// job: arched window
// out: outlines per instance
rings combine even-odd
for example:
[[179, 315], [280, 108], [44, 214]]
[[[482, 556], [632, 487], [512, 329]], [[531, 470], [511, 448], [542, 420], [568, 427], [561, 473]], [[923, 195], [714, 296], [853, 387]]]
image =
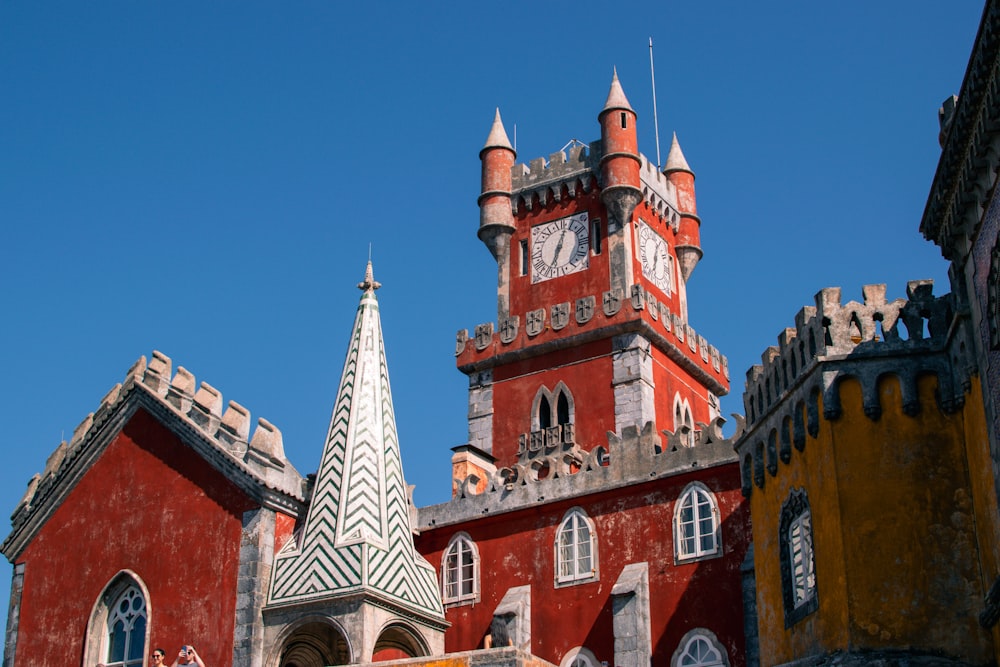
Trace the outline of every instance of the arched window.
[[727, 655], [724, 648], [713, 633], [707, 630], [700, 628], [687, 632], [671, 659], [671, 667], [727, 667], [729, 663]]
[[577, 647], [567, 652], [560, 663], [560, 667], [600, 667], [601, 663], [597, 659], [592, 651], [584, 647]]
[[554, 390], [550, 391], [544, 386], [540, 387], [536, 394], [532, 408], [532, 431], [542, 430], [559, 425], [570, 424], [574, 422], [574, 403], [572, 395], [564, 383], [559, 382]]
[[682, 444], [688, 447], [693, 447], [695, 443], [695, 437], [694, 424], [690, 407], [690, 402], [686, 399], [682, 400], [679, 394], [675, 394], [674, 403], [674, 432], [677, 433], [681, 431], [683, 427], [687, 426], [687, 432], [681, 436], [681, 440]]
[[148, 592], [140, 579], [131, 571], [122, 571], [111, 580], [94, 605], [87, 631], [87, 640], [84, 659], [85, 664], [103, 663], [108, 667], [141, 667], [144, 661], [148, 639]]
[[555, 548], [556, 552], [556, 585], [564, 585], [596, 580], [598, 578], [596, 542], [593, 523], [581, 509], [574, 508], [569, 510], [558, 528]]
[[447, 604], [477, 601], [479, 596], [479, 555], [475, 544], [466, 533], [460, 533], [453, 537], [444, 555], [442, 564], [443, 580], [443, 601]]
[[131, 667], [137, 665], [142, 666], [145, 653], [145, 642], [147, 618], [145, 600], [141, 592], [136, 586], [131, 585], [122, 593], [112, 607], [107, 622], [107, 645], [105, 667]]
[[701, 482], [693, 482], [684, 489], [675, 506], [674, 521], [675, 552], [677, 561], [699, 559], [720, 554], [718, 505], [713, 493]]
[[811, 512], [806, 494], [804, 489], [796, 489], [790, 493], [781, 510], [779, 543], [780, 551], [782, 584], [785, 610], [785, 625], [789, 627], [814, 611], [818, 608], [817, 586]]

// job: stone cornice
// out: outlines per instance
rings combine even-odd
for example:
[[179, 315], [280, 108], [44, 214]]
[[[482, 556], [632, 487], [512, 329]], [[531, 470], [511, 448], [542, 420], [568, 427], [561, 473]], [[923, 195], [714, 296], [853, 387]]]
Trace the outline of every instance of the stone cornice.
[[988, 0], [954, 112], [947, 119], [942, 151], [919, 228], [925, 238], [937, 244], [947, 259], [961, 262], [968, 251], [967, 244], [962, 240], [973, 236], [994, 188], [997, 168], [1000, 163], [1000, 123], [996, 111], [1000, 102], [1000, 1]]

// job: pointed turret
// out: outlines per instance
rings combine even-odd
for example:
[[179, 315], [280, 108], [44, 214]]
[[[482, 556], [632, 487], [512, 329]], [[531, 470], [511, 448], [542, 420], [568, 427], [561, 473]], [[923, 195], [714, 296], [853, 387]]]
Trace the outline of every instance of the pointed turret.
[[510, 239], [515, 229], [511, 201], [512, 180], [511, 169], [516, 158], [516, 153], [511, 145], [497, 109], [491, 130], [480, 154], [482, 165], [482, 189], [478, 201], [480, 208], [480, 224], [478, 236], [488, 248], [498, 264], [498, 316], [503, 320], [509, 313], [509, 283]]
[[700, 219], [697, 214], [695, 190], [695, 176], [688, 164], [679, 143], [675, 132], [663, 172], [668, 180], [676, 189], [678, 206], [681, 217], [678, 228], [676, 252], [683, 280], [686, 282], [703, 255], [700, 245]]
[[629, 103], [622, 88], [615, 69], [606, 103], [598, 117], [602, 130], [602, 156], [600, 166], [602, 191], [600, 196], [619, 229], [629, 222], [635, 207], [641, 199], [640, 170], [641, 163], [638, 151], [636, 127], [636, 115]]
[[[374, 280], [370, 260], [363, 280], [358, 286], [362, 292], [328, 434], [313, 488], [312, 499], [297, 544], [294, 539], [277, 555], [268, 600], [268, 608], [309, 607], [311, 613], [333, 616], [344, 629], [355, 652], [350, 662], [369, 662], [378, 643], [378, 631], [397, 620], [419, 629], [423, 646], [442, 651], [445, 622], [434, 569], [414, 548], [408, 493], [403, 477], [376, 294], [380, 284]], [[272, 615], [278, 625], [286, 615]]]

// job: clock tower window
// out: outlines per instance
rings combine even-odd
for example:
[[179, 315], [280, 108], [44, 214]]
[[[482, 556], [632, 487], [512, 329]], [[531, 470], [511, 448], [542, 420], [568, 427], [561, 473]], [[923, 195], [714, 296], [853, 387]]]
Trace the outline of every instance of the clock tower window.
[[598, 218], [592, 221], [591, 238], [591, 250], [594, 255], [600, 255], [602, 250], [601, 220]]
[[556, 426], [560, 426], [573, 423], [575, 409], [572, 395], [564, 384], [560, 382], [556, 389], [551, 391], [544, 386], [539, 389], [534, 401], [532, 411], [532, 431], [544, 430]]
[[528, 241], [525, 239], [521, 240], [519, 245], [520, 251], [520, 275], [525, 277], [528, 273], [528, 269], [530, 261], [529, 254]]

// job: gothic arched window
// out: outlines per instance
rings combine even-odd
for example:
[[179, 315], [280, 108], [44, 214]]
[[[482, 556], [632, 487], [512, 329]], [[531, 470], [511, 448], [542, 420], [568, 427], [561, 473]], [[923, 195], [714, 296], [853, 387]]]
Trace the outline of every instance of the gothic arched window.
[[782, 585], [785, 611], [785, 624], [788, 628], [818, 608], [817, 585], [811, 512], [806, 492], [802, 489], [792, 490], [781, 509], [779, 542]]
[[558, 529], [555, 546], [556, 558], [556, 586], [596, 580], [598, 578], [596, 538], [593, 524], [589, 517], [579, 508], [573, 508], [567, 512]]
[[682, 431], [682, 427], [687, 427], [687, 431], [680, 436], [682, 444], [688, 447], [694, 446], [695, 442], [695, 437], [694, 424], [689, 401], [686, 399], [682, 400], [679, 394], [675, 394], [674, 403], [674, 432], [678, 433]]
[[572, 424], [574, 420], [574, 403], [572, 395], [564, 383], [560, 382], [554, 390], [550, 391], [544, 386], [540, 387], [534, 399], [532, 410], [532, 431], [543, 430], [559, 425]]
[[442, 564], [443, 582], [443, 601], [447, 604], [477, 601], [479, 593], [479, 556], [477, 547], [467, 534], [460, 533], [453, 537], [444, 555]]
[[133, 572], [123, 569], [108, 583], [92, 609], [87, 628], [84, 652], [84, 664], [104, 663], [108, 667], [142, 667], [148, 642], [149, 612], [149, 593], [143, 581]]
[[701, 482], [693, 482], [684, 489], [675, 506], [674, 521], [675, 554], [677, 561], [700, 559], [720, 553], [718, 505], [713, 493]]

